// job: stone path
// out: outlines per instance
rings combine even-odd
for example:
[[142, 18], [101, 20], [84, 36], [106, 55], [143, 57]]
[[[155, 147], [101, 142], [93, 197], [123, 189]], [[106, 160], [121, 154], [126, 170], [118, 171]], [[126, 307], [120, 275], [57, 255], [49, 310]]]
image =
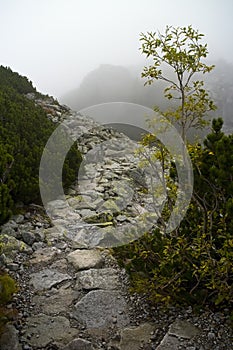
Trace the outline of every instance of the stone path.
[[[140, 306], [139, 297], [131, 296], [128, 292], [128, 280], [124, 270], [119, 269], [108, 247], [125, 243], [138, 237], [156, 218], [155, 213], [159, 208], [163, 200], [163, 196], [155, 203], [146, 190], [151, 183], [150, 175], [147, 169], [142, 173], [139, 164], [139, 160], [134, 153], [136, 145], [124, 135], [98, 126], [94, 121], [60, 106], [53, 109], [51, 100], [48, 107], [55, 112], [50, 118], [60, 118], [64, 115], [71, 134], [80, 136], [78, 140], [84, 159], [78, 184], [71, 189], [66, 197], [50, 201], [47, 206], [52, 222], [43, 214], [43, 209], [33, 204], [25, 215], [17, 215], [1, 228], [0, 240], [5, 242], [5, 252], [0, 256], [0, 261], [20, 283], [20, 290], [11, 305], [19, 310], [19, 315], [12, 325], [8, 325], [0, 340], [1, 350], [37, 350], [41, 349], [52, 350], [60, 349], [67, 350], [141, 350], [175, 350], [182, 349], [195, 350], [212, 349], [217, 338], [217, 334], [209, 335], [209, 346], [194, 340], [202, 334], [202, 329], [190, 321], [190, 313], [183, 320], [176, 314], [164, 322], [150, 316], [144, 305]], [[225, 327], [221, 336], [224, 337]]]

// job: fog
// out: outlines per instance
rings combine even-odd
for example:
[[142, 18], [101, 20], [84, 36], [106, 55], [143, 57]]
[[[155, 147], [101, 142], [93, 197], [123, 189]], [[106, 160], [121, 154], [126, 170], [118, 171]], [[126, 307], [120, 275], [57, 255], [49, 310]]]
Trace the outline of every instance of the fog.
[[69, 91], [79, 87], [84, 77], [91, 71], [95, 70], [102, 64], [107, 64], [128, 67], [143, 67], [146, 61], [139, 51], [140, 44], [138, 35], [142, 32], [159, 30], [163, 31], [166, 25], [183, 26], [191, 25], [196, 29], [205, 34], [205, 40], [208, 44], [210, 60], [225, 59], [228, 63], [233, 61], [233, 23], [232, 19], [233, 7], [233, 0], [224, 0], [220, 1], [212, 0], [179, 0], [175, 1], [153, 0], [57, 0], [0, 0], [0, 26], [1, 64], [9, 67], [30, 79], [39, 91], [54, 96], [58, 99]]

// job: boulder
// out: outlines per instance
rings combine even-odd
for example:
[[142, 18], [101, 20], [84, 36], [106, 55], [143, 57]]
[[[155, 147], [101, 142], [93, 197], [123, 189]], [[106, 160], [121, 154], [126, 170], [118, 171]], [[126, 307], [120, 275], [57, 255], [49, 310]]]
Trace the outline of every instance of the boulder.
[[181, 320], [176, 320], [175, 322], [170, 325], [168, 333], [169, 335], [179, 337], [179, 338], [190, 339], [199, 334], [200, 332], [198, 328], [189, 322]]
[[22, 238], [24, 242], [30, 246], [32, 246], [35, 241], [36, 240], [35, 235], [33, 232], [29, 232], [25, 231], [23, 232], [22, 233]]
[[83, 271], [78, 272], [76, 275], [77, 280], [76, 285], [76, 289], [81, 289], [90, 290], [99, 289], [112, 290], [116, 289], [119, 285], [119, 281], [118, 276], [115, 269], [110, 268], [105, 268], [101, 269], [91, 269]]
[[77, 338], [72, 341], [61, 350], [94, 350], [93, 346], [92, 345], [89, 341], [79, 338]]
[[28, 342], [33, 348], [43, 348], [52, 343], [55, 342], [63, 343], [64, 345], [69, 342], [73, 339], [76, 334], [77, 337], [77, 329], [71, 327], [68, 319], [64, 317], [60, 316], [52, 317], [44, 314], [40, 314], [35, 316], [30, 317], [27, 319], [27, 323], [25, 335], [29, 339]]
[[46, 263], [50, 262], [51, 261], [62, 252], [61, 251], [55, 247], [45, 247], [47, 248], [42, 248], [35, 251], [32, 255], [32, 257], [30, 261], [31, 264]]
[[80, 322], [85, 324], [87, 328], [92, 329], [103, 329], [108, 328], [115, 324], [120, 328], [128, 325], [130, 321], [127, 311], [127, 305], [125, 300], [119, 292], [113, 291], [98, 290], [94, 291], [91, 291], [86, 295], [75, 305], [75, 309], [73, 313], [74, 318]]
[[104, 262], [104, 260], [99, 250], [95, 249], [88, 250], [86, 249], [80, 250], [78, 249], [73, 252], [69, 254], [68, 253], [67, 260], [76, 270], [81, 270], [93, 268], [98, 268], [102, 266]]
[[147, 323], [143, 323], [145, 324], [142, 324], [137, 327], [132, 327], [124, 328], [121, 333], [120, 349], [123, 350], [129, 350], [133, 349], [134, 350], [138, 350], [142, 349], [143, 345], [144, 345], [150, 341], [151, 335], [156, 327], [154, 325]]
[[56, 270], [46, 268], [39, 272], [38, 272], [31, 274], [30, 284], [32, 284], [35, 289], [39, 291], [40, 291], [52, 288], [54, 286], [55, 286], [64, 281], [70, 280], [71, 278], [72, 277], [67, 274], [61, 273]]
[[36, 295], [34, 296], [32, 301], [37, 305], [41, 312], [50, 315], [57, 314], [63, 312], [67, 312], [67, 311], [69, 307], [75, 299], [77, 299], [78, 295], [79, 295], [77, 291], [73, 291], [69, 286], [65, 286], [58, 289], [52, 289], [51, 292], [51, 296], [50, 294], [49, 296], [47, 291], [42, 295]]

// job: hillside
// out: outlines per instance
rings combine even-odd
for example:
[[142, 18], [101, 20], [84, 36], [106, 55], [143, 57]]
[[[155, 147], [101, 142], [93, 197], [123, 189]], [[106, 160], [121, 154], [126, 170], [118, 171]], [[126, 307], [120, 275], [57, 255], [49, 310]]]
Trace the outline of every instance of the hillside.
[[[43, 104], [36, 104], [34, 100], [27, 97], [33, 96], [41, 101], [45, 101], [48, 97], [39, 94], [28, 79], [14, 72], [9, 68], [1, 66], [0, 69], [0, 223], [4, 222], [16, 208], [17, 203], [26, 204], [33, 202], [40, 203], [39, 184], [39, 166], [42, 153], [45, 145], [49, 137], [55, 128], [56, 124], [47, 115], [49, 111], [43, 108]], [[77, 164], [74, 168], [65, 166], [64, 185], [68, 185], [75, 180], [80, 157], [75, 145], [70, 152], [69, 157], [75, 156], [77, 160]]]

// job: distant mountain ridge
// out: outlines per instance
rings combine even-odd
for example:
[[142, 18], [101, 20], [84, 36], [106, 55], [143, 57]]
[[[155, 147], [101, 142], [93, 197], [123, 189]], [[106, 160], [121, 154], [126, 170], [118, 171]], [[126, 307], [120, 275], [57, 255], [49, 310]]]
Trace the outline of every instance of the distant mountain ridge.
[[[139, 104], [151, 108], [158, 105], [162, 110], [166, 108], [171, 103], [163, 98], [163, 90], [166, 85], [160, 82], [156, 82], [150, 86], [144, 86], [144, 81], [140, 77], [140, 73], [144, 67], [130, 67], [116, 66], [108, 64], [102, 64], [96, 69], [88, 73], [84, 78], [79, 87], [65, 94], [60, 98], [62, 102], [66, 104], [73, 109], [78, 111], [96, 104], [111, 102], [129, 102]], [[225, 124], [224, 128], [227, 132], [228, 127], [233, 128], [233, 120], [232, 116], [233, 106], [233, 65], [222, 60], [215, 63], [216, 67], [209, 75], [205, 75], [200, 78], [206, 81], [206, 87], [215, 101], [218, 107], [217, 111], [212, 115], [216, 117], [219, 116], [223, 117]]]
[[109, 102], [127, 102], [136, 103], [151, 107], [160, 101], [156, 95], [159, 95], [157, 87], [144, 87], [144, 84], [142, 80], [138, 78], [137, 74], [134, 74], [134, 70], [121, 66], [117, 66], [106, 64], [102, 64], [96, 69], [87, 74], [78, 88], [67, 93], [60, 98], [61, 101], [69, 106], [73, 109], [78, 110], [97, 104]]

